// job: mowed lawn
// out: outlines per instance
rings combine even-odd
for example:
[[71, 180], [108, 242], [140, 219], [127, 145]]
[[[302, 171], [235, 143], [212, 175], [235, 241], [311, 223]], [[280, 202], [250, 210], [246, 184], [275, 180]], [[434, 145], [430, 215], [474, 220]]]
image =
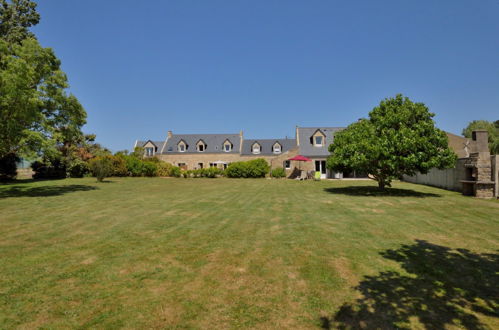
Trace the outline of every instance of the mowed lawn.
[[490, 328], [499, 328], [499, 202], [462, 197], [459, 193], [396, 181], [389, 194], [378, 194], [372, 181], [306, 181], [255, 179], [199, 179], [113, 178], [99, 184], [92, 178], [48, 181], [27, 181], [0, 186], [0, 328], [198, 328], [382, 328]]

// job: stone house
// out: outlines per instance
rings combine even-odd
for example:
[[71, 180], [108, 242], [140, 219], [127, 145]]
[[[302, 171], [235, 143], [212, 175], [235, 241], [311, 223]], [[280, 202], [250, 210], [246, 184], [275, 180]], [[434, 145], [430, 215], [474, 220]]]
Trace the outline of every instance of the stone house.
[[[164, 161], [185, 169], [196, 169], [216, 166], [224, 169], [232, 162], [262, 158], [266, 160], [272, 168], [283, 167], [288, 175], [296, 174], [296, 169], [320, 172], [322, 178], [342, 178], [344, 173], [332, 173], [326, 167], [326, 160], [329, 154], [328, 147], [333, 141], [335, 133], [343, 129], [342, 127], [297, 127], [295, 131], [295, 138], [255, 139], [245, 139], [242, 131], [238, 134], [175, 134], [169, 130], [165, 141], [136, 141], [134, 147], [143, 147], [146, 156], [155, 156]], [[297, 162], [288, 160], [298, 154], [311, 158], [312, 162]], [[353, 176], [355, 173], [345, 175]]]

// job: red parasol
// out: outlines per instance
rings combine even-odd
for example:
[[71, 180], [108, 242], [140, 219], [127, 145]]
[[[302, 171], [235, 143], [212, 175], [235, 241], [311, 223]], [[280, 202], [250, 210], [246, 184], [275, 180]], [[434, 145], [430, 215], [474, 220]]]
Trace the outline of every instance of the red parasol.
[[312, 161], [312, 160], [306, 157], [301, 155], [298, 155], [294, 157], [287, 160], [294, 161]]

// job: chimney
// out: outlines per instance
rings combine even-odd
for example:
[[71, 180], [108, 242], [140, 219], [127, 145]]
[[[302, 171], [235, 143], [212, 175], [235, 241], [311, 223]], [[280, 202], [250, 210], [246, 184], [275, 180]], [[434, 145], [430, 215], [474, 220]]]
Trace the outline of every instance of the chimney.
[[241, 129], [239, 134], [240, 136], [240, 143], [239, 150], [240, 154], [242, 152], [243, 142], [243, 132]]
[[487, 152], [489, 151], [488, 142], [488, 131], [486, 130], [474, 130], [472, 133], [472, 140], [475, 141], [476, 145], [476, 151], [479, 152]]
[[168, 138], [171, 138], [173, 134], [171, 130], [169, 130], [167, 134]]

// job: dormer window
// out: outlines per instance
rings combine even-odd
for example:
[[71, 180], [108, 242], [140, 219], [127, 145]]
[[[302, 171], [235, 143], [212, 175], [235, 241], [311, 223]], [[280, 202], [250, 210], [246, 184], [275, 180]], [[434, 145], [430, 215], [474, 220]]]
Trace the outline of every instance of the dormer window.
[[282, 148], [280, 144], [277, 141], [273, 146], [273, 153], [278, 154], [282, 152]]
[[260, 143], [259, 145], [256, 141], [252, 146], [252, 153], [255, 154], [260, 154], [261, 152], [261, 148]]
[[152, 157], [154, 154], [154, 148], [152, 147], [146, 147], [145, 150], [145, 155], [148, 157]]
[[205, 151], [207, 146], [204, 142], [205, 141], [202, 140], [198, 141], [197, 146], [197, 151], [199, 152], [203, 152]]
[[178, 144], [178, 152], [185, 152], [187, 150], [187, 146], [185, 142], [182, 139]]
[[228, 140], [226, 140], [223, 145], [223, 151], [228, 152], [230, 152], [232, 149], [232, 143]]
[[325, 140], [326, 136], [325, 135], [322, 131], [318, 129], [310, 138], [310, 143], [314, 145], [316, 147], [322, 147], [326, 145]]

